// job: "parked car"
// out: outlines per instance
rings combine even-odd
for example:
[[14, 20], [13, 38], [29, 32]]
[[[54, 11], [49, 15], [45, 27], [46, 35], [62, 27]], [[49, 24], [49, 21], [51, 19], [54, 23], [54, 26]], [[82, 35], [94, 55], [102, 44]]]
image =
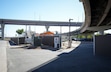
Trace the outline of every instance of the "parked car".
[[9, 44], [12, 45], [17, 45], [14, 41], [10, 40], [9, 39]]
[[93, 39], [81, 38], [82, 39], [74, 38], [71, 40], [76, 41], [93, 41]]
[[81, 38], [83, 39], [78, 40], [81, 41], [93, 41], [93, 39]]

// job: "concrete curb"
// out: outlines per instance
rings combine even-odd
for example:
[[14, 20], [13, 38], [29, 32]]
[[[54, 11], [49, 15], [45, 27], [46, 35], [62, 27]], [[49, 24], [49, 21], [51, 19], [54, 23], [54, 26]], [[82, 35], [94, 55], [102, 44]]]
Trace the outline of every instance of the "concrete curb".
[[0, 72], [7, 72], [7, 58], [6, 49], [8, 46], [8, 41], [6, 41], [0, 40]]

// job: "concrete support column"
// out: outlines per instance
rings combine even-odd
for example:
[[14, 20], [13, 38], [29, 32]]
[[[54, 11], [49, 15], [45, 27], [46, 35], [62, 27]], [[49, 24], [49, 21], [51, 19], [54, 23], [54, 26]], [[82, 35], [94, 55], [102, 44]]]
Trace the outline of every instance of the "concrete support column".
[[87, 40], [87, 34], [84, 35]]
[[59, 38], [60, 40], [59, 49], [62, 45], [61, 46], [62, 42], [62, 26], [60, 26], [60, 31]]
[[96, 44], [95, 39], [95, 35], [93, 33], [93, 53], [95, 56], [95, 42]]
[[62, 26], [60, 26], [60, 34], [62, 34]]
[[100, 36], [101, 35], [104, 35], [104, 31], [99, 31]]
[[45, 26], [47, 33], [49, 31], [49, 27], [51, 27], [47, 25]]
[[5, 24], [2, 23], [1, 26], [2, 38], [3, 41], [4, 39], [4, 30]]

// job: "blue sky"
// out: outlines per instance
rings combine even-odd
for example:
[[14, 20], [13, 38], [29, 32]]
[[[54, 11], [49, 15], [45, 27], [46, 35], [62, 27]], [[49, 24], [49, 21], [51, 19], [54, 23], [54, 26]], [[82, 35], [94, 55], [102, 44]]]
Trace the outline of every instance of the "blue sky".
[[[81, 2], [78, 1], [80, 0], [0, 0], [0, 18], [9, 19], [16, 19], [29, 20], [33, 20], [50, 21], [64, 21], [68, 22], [68, 19], [71, 18], [72, 18], [74, 22], [76, 22], [80, 21], [80, 22], [84, 21], [84, 11], [83, 6]], [[5, 35], [8, 36], [15, 36], [15, 31], [18, 29], [25, 28], [23, 29], [27, 28], [25, 26], [15, 25], [9, 25], [5, 26]], [[37, 26], [36, 27], [32, 26], [31, 25], [31, 30], [36, 30], [37, 33], [40, 33], [45, 31], [45, 27]], [[59, 32], [60, 27], [50, 27], [49, 31], [57, 31]], [[63, 27], [63, 31], [61, 32], [67, 32], [69, 28]], [[70, 29], [74, 30], [75, 28], [73, 27]]]

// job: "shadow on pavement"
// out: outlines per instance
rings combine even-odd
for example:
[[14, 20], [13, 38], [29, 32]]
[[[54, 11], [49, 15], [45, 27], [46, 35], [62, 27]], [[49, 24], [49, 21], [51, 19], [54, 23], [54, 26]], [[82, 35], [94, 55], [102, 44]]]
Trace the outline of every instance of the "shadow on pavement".
[[59, 50], [61, 48], [56, 48], [49, 46], [44, 45], [42, 46], [35, 46], [37, 47], [30, 45], [21, 46], [17, 45], [19, 46], [15, 45], [17, 46], [12, 46], [9, 48], [14, 49], [20, 49], [18, 48], [27, 49], [44, 49], [48, 50], [55, 51]]
[[49, 46], [44, 45], [40, 47], [43, 49], [49, 50], [53, 51], [56, 51], [60, 49], [61, 48], [56, 48]]
[[50, 61], [34, 68], [28, 71], [29, 72], [111, 72], [111, 59], [109, 58], [102, 57], [96, 56], [93, 55], [93, 44], [90, 42], [82, 42], [78, 47], [69, 53], [63, 53], [59, 55], [58, 56], [57, 58]]
[[38, 47], [30, 46], [26, 46], [21, 48], [28, 49], [44, 49], [48, 50], [55, 51], [59, 50], [59, 48], [55, 48], [50, 46], [42, 45], [44, 46], [36, 46]]

